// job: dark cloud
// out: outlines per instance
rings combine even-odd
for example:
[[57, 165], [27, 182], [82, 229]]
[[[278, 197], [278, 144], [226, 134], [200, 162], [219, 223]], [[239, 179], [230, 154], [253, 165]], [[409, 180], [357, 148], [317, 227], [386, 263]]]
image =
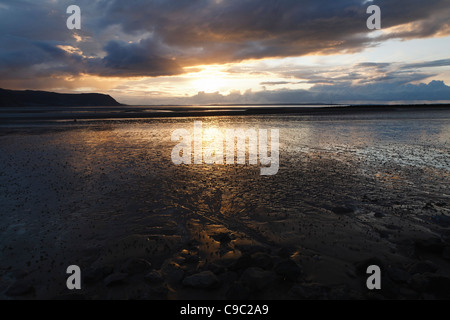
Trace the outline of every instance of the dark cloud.
[[260, 85], [263, 86], [272, 86], [281, 85], [292, 84], [292, 82], [286, 81], [269, 81], [267, 82], [261, 82]]
[[398, 102], [448, 101], [450, 96], [450, 87], [445, 85], [442, 81], [432, 81], [428, 84], [403, 84], [393, 85], [390, 83], [376, 83], [353, 86], [343, 85], [319, 85], [315, 86], [309, 90], [289, 90], [285, 89], [257, 92], [248, 91], [242, 94], [236, 92], [229, 95], [222, 95], [218, 93], [206, 93], [202, 92], [188, 99], [183, 99], [183, 103], [198, 104], [263, 104], [271, 104], [290, 103], [294, 104], [315, 103], [375, 103]]
[[129, 44], [122, 41], [110, 41], [104, 48], [106, 55], [103, 59], [95, 59], [89, 62], [94, 72], [103, 76], [152, 76], [173, 75], [181, 73], [181, 69], [175, 60], [170, 58], [168, 54], [166, 55], [161, 51], [162, 46], [155, 41], [148, 39], [137, 44]]
[[402, 65], [402, 69], [415, 69], [424, 68], [437, 67], [441, 67], [450, 66], [450, 59], [444, 59], [440, 60], [437, 60], [424, 62], [411, 64], [407, 64], [403, 66]]
[[[338, 1], [318, 0], [172, 0], [168, 1], [154, 0], [80, 0], [75, 2], [82, 8], [83, 18], [81, 36], [90, 37], [90, 41], [75, 42], [72, 31], [65, 29], [66, 9], [74, 1], [20, 0], [12, 1], [0, 0], [0, 43], [11, 42], [0, 47], [0, 56], [4, 59], [0, 71], [2, 76], [14, 74], [19, 77], [41, 68], [60, 73], [70, 72], [74, 75], [85, 73], [107, 76], [157, 76], [183, 73], [183, 67], [201, 64], [233, 62], [250, 59], [297, 56], [314, 53], [331, 53], [360, 50], [390, 38], [419, 38], [450, 33], [448, 20], [450, 5], [449, 0], [430, 0], [425, 3], [421, 0], [378, 0], [371, 2], [382, 7], [383, 28], [412, 23], [414, 28], [402, 29], [379, 38], [370, 36], [365, 24], [367, 17], [366, 8], [370, 3], [360, 0], [342, 0]], [[61, 53], [57, 45], [68, 45], [78, 48], [81, 52]], [[13, 44], [11, 38], [23, 39]]]
[[[182, 66], [203, 63], [216, 63], [273, 57], [296, 56], [313, 53], [333, 53], [345, 51], [356, 51], [377, 43], [379, 38], [370, 38], [366, 26], [368, 2], [360, 0], [342, 0], [338, 1], [318, 0], [286, 0], [282, 1], [264, 0], [230, 0], [214, 1], [210, 0], [134, 1], [111, 1], [102, 1], [107, 9], [103, 24], [108, 25], [120, 24], [125, 33], [133, 34], [151, 31], [157, 34], [168, 45], [178, 50], [177, 58]], [[439, 33], [448, 32], [448, 20], [450, 5], [447, 0], [431, 0], [426, 2], [415, 0], [378, 0], [373, 3], [381, 6], [383, 14], [383, 26], [387, 28], [415, 22], [415, 29], [395, 32], [380, 39], [419, 37], [431, 36]]]

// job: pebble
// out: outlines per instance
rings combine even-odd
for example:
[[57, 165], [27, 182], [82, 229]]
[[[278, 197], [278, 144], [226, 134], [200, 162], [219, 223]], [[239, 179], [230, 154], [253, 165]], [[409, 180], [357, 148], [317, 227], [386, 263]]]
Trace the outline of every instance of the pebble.
[[251, 254], [251, 258], [254, 264], [259, 267], [266, 270], [270, 270], [273, 266], [273, 264], [272, 257], [265, 253], [259, 252], [252, 255]]
[[280, 262], [275, 266], [274, 271], [279, 275], [288, 280], [293, 281], [297, 280], [303, 273], [303, 269], [298, 264], [291, 260], [286, 260]]
[[191, 287], [199, 289], [211, 289], [216, 287], [219, 283], [219, 281], [217, 277], [213, 272], [209, 271], [206, 271], [187, 277], [183, 280], [183, 285], [189, 287]]
[[282, 248], [280, 248], [276, 253], [279, 257], [287, 259], [288, 258], [295, 252], [295, 249], [284, 247]]
[[256, 267], [250, 267], [244, 271], [240, 279], [241, 283], [245, 286], [252, 290], [262, 290], [270, 285], [270, 284], [274, 278], [274, 274], [272, 272], [264, 270], [260, 268]]
[[162, 274], [165, 278], [166, 282], [172, 285], [180, 283], [184, 277], [185, 273], [179, 265], [173, 262], [171, 262], [161, 268]]
[[122, 269], [122, 272], [129, 274], [127, 275], [131, 275], [148, 272], [151, 268], [151, 263], [146, 260], [142, 259], [131, 259], [126, 263]]
[[158, 271], [154, 270], [153, 270], [144, 277], [145, 279], [146, 280], [152, 283], [160, 283], [164, 282], [164, 280], [162, 276]]

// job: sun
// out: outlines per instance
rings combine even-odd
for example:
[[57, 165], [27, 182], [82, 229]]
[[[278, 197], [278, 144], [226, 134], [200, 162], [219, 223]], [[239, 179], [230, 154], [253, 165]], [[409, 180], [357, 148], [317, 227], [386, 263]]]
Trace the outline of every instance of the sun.
[[199, 92], [202, 91], [206, 93], [211, 93], [223, 91], [226, 85], [226, 80], [222, 78], [218, 77], [210, 76], [212, 77], [208, 77], [196, 79], [192, 81], [192, 86], [195, 88], [193, 89]]
[[206, 66], [196, 67], [201, 70], [194, 72], [189, 75], [190, 79], [190, 85], [193, 91], [198, 92], [212, 93], [219, 92], [223, 92], [228, 91], [231, 84], [229, 76], [224, 70], [224, 66], [218, 66], [214, 65], [212, 66]]

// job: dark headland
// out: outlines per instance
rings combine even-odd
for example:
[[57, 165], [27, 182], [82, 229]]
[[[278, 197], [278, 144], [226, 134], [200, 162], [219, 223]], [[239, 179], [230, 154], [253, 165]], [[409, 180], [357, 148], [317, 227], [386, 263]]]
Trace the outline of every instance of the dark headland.
[[40, 91], [17, 91], [0, 89], [0, 123], [5, 122], [10, 123], [14, 122], [66, 120], [139, 119], [166, 118], [201, 117], [239, 116], [264, 115], [291, 115], [314, 116], [328, 116], [332, 115], [347, 116], [358, 114], [372, 114], [377, 113], [390, 114], [437, 111], [446, 111], [450, 110], [449, 104], [358, 105], [301, 105], [288, 105], [284, 104], [272, 105], [220, 105], [198, 106], [132, 106], [121, 104], [109, 95], [95, 93], [73, 94], [64, 94]]
[[25, 90], [27, 91], [20, 91], [0, 89], [0, 107], [13, 107], [58, 106], [122, 106], [122, 104], [118, 103], [115, 99], [108, 95], [95, 93], [83, 94], [65, 94], [50, 92]]

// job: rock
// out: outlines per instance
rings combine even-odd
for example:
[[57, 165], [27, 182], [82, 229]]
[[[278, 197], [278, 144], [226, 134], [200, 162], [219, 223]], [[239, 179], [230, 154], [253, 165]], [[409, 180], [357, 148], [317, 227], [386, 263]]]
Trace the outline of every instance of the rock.
[[182, 256], [177, 256], [173, 258], [172, 257], [172, 261], [173, 261], [178, 264], [180, 265], [185, 264], [186, 260], [186, 258]]
[[212, 263], [207, 265], [207, 270], [208, 270], [212, 272], [217, 275], [221, 274], [225, 272], [226, 272], [226, 268], [223, 266], [219, 264], [215, 263]]
[[273, 273], [262, 269], [257, 267], [250, 267], [244, 271], [240, 279], [241, 283], [245, 286], [252, 290], [261, 290], [267, 287], [275, 278]]
[[220, 283], [233, 283], [239, 279], [239, 277], [237, 273], [232, 271], [230, 271], [223, 273], [218, 276]]
[[198, 264], [200, 260], [199, 256], [195, 255], [189, 255], [185, 256], [185, 263], [188, 264]]
[[303, 273], [303, 269], [298, 264], [291, 260], [286, 260], [280, 262], [275, 266], [274, 271], [279, 275], [288, 280], [293, 281], [297, 280]]
[[385, 215], [384, 214], [380, 212], [376, 212], [374, 215], [375, 218], [383, 218]]
[[280, 248], [276, 253], [279, 257], [286, 259], [290, 258], [293, 254], [295, 251], [296, 250], [292, 248], [282, 247], [284, 248]]
[[198, 241], [194, 239], [192, 239], [188, 241], [186, 245], [187, 245], [188, 249], [194, 250], [198, 250], [198, 246], [199, 247], [201, 243]]
[[239, 270], [243, 270], [247, 269], [251, 267], [259, 267], [268, 270], [273, 267], [273, 260], [271, 256], [266, 253], [262, 252], [257, 252], [250, 255], [248, 254], [244, 254], [231, 265], [230, 269], [235, 271]]
[[127, 278], [127, 274], [121, 273], [113, 273], [105, 278], [103, 281], [106, 286], [111, 286], [118, 285], [124, 283], [125, 279]]
[[163, 276], [166, 280], [166, 282], [172, 285], [180, 283], [184, 277], [185, 273], [183, 269], [177, 264], [174, 262], [170, 262], [165, 264], [164, 264], [161, 271]]
[[131, 275], [148, 272], [151, 268], [151, 263], [146, 260], [142, 259], [131, 259], [126, 263], [122, 269], [122, 272], [129, 274], [127, 275]]
[[8, 296], [16, 297], [19, 296], [23, 296], [34, 293], [35, 290], [33, 286], [27, 282], [22, 280], [19, 280], [9, 287], [5, 294]]
[[432, 203], [431, 202], [427, 202], [424, 206], [423, 209], [433, 209], [434, 207]]
[[149, 282], [154, 283], [160, 283], [164, 282], [164, 280], [162, 276], [158, 271], [154, 270], [153, 270], [143, 278]]
[[210, 271], [206, 271], [187, 277], [183, 280], [183, 285], [187, 286], [188, 287], [192, 287], [198, 289], [211, 289], [216, 287], [219, 283], [219, 281], [216, 275]]
[[104, 278], [113, 273], [114, 270], [113, 267], [107, 266], [103, 266], [105, 267], [100, 267], [96, 269], [91, 268], [91, 269], [86, 270], [84, 274], [84, 281], [89, 284], [95, 283], [103, 280]]
[[431, 262], [429, 261], [420, 261], [413, 264], [412, 265], [409, 270], [412, 275], [417, 274], [422, 274], [427, 272], [431, 273], [435, 273], [438, 269], [438, 267]]
[[235, 301], [238, 300], [247, 300], [249, 297], [250, 293], [249, 289], [244, 286], [240, 283], [238, 282], [234, 282], [227, 291], [226, 294], [226, 299]]
[[254, 262], [250, 255], [248, 254], [244, 254], [236, 260], [231, 266], [230, 269], [233, 270], [237, 271], [240, 270], [244, 270], [250, 267], [254, 266]]
[[269, 253], [270, 251], [270, 249], [259, 245], [241, 245], [237, 247], [239, 248], [238, 249], [245, 254], [251, 255], [258, 252], [262, 252]]
[[233, 240], [231, 236], [227, 233], [219, 233], [221, 234], [214, 235], [211, 237], [215, 240], [219, 242], [223, 245], [227, 245], [229, 243]]
[[270, 270], [273, 266], [273, 264], [272, 257], [265, 253], [259, 252], [252, 255], [251, 256], [252, 262], [254, 265], [266, 270]]

